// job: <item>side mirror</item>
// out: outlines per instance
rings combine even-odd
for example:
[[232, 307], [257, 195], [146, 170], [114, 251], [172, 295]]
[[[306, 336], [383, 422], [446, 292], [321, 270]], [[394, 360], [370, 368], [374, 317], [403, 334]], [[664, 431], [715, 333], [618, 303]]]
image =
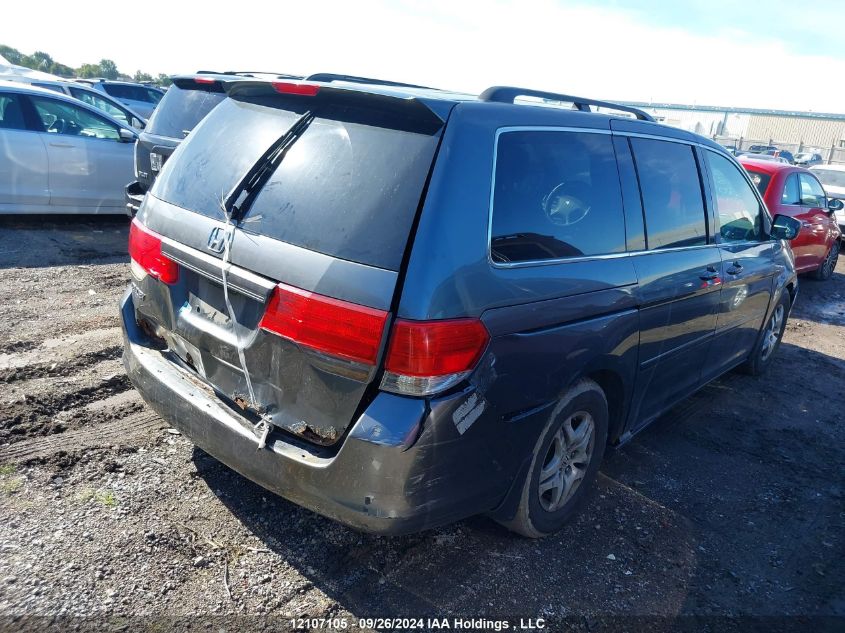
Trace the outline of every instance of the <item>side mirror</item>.
[[131, 126], [137, 129], [141, 130], [145, 129], [145, 123], [141, 120], [135, 117], [132, 117], [130, 122]]
[[133, 142], [138, 138], [135, 133], [125, 128], [120, 128], [119, 132], [119, 136], [120, 142], [128, 143]]
[[831, 198], [828, 202], [828, 209], [834, 212], [843, 210], [845, 207], [845, 203], [840, 199], [835, 198]]
[[773, 239], [782, 240], [792, 240], [797, 237], [802, 225], [800, 221], [792, 217], [778, 214], [774, 216], [770, 235]]

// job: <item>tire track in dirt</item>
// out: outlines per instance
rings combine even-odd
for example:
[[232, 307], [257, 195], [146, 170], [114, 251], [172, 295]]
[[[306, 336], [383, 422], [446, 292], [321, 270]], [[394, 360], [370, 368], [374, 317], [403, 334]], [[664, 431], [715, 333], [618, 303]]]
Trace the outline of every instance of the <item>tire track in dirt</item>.
[[98, 448], [130, 445], [142, 440], [149, 440], [156, 430], [167, 427], [166, 423], [156, 414], [147, 408], [132, 415], [108, 422], [89, 426], [46, 437], [30, 438], [0, 449], [0, 463], [24, 462], [47, 457], [61, 453], [72, 453], [78, 451], [86, 451]]
[[[35, 395], [27, 394], [7, 406], [0, 415], [0, 443], [14, 443], [26, 437], [51, 435], [64, 432], [70, 428], [88, 425], [96, 421], [96, 417], [85, 411], [73, 411], [87, 404], [130, 390], [132, 386], [125, 374], [121, 371], [112, 375], [97, 378], [94, 383], [83, 386], [75, 386], [69, 391], [57, 391], [55, 386], [50, 390], [41, 391]], [[113, 418], [115, 413], [105, 413]]]
[[80, 370], [106, 360], [114, 360], [120, 358], [122, 351], [122, 345], [114, 345], [103, 349], [80, 354], [70, 361], [62, 362], [38, 362], [17, 367], [11, 367], [7, 369], [0, 369], [0, 383], [8, 383], [39, 378], [54, 377], [64, 377], [72, 375]]

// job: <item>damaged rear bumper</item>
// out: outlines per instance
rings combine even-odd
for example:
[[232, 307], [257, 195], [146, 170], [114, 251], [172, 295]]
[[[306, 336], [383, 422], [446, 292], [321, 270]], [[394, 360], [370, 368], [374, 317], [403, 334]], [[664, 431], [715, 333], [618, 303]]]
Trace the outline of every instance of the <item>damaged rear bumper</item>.
[[[507, 492], [512, 476], [502, 470], [487, 448], [487, 434], [479, 429], [472, 433], [460, 432], [454, 421], [475, 394], [470, 390], [430, 402], [380, 392], [351, 428], [346, 438], [334, 450], [313, 446], [277, 429], [269, 437], [265, 448], [257, 450], [258, 436], [252, 423], [224, 403], [199, 377], [173, 362], [168, 352], [155, 349], [136, 323], [131, 291], [127, 291], [121, 302], [124, 339], [123, 363], [131, 381], [155, 411], [203, 450], [251, 480], [293, 502], [352, 527], [372, 533], [399, 534], [422, 530], [495, 509]], [[483, 426], [483, 416], [474, 425]]]

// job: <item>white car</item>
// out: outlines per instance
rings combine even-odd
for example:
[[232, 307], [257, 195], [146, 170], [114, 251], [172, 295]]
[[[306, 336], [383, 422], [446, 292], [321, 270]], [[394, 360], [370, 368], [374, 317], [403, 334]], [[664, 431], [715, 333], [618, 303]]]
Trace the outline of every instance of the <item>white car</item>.
[[[845, 203], [845, 165], [829, 165], [816, 165], [809, 168], [816, 176], [822, 184], [826, 193], [829, 198], [841, 199]], [[845, 239], [845, 208], [835, 212], [837, 223], [843, 234], [843, 239]]]
[[130, 108], [119, 101], [87, 85], [67, 80], [51, 80], [35, 79], [24, 77], [0, 77], [5, 80], [13, 81], [69, 95], [90, 105], [123, 123], [139, 129], [144, 129], [146, 125], [146, 119]]
[[0, 213], [126, 213], [123, 188], [134, 176], [133, 155], [137, 132], [129, 126], [78, 100], [53, 91], [13, 82], [0, 82]]

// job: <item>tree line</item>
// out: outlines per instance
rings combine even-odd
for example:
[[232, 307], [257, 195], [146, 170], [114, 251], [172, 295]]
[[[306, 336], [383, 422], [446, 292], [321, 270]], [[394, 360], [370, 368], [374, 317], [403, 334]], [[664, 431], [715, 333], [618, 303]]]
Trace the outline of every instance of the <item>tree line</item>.
[[106, 79], [142, 82], [152, 82], [162, 85], [169, 85], [171, 82], [168, 76], [164, 74], [153, 75], [138, 70], [132, 75], [120, 72], [115, 62], [109, 59], [103, 59], [94, 64], [86, 63], [75, 69], [71, 67], [56, 61], [48, 54], [42, 51], [37, 51], [30, 55], [25, 54], [14, 48], [6, 45], [0, 45], [0, 55], [13, 64], [67, 78], [88, 78], [101, 77]]

